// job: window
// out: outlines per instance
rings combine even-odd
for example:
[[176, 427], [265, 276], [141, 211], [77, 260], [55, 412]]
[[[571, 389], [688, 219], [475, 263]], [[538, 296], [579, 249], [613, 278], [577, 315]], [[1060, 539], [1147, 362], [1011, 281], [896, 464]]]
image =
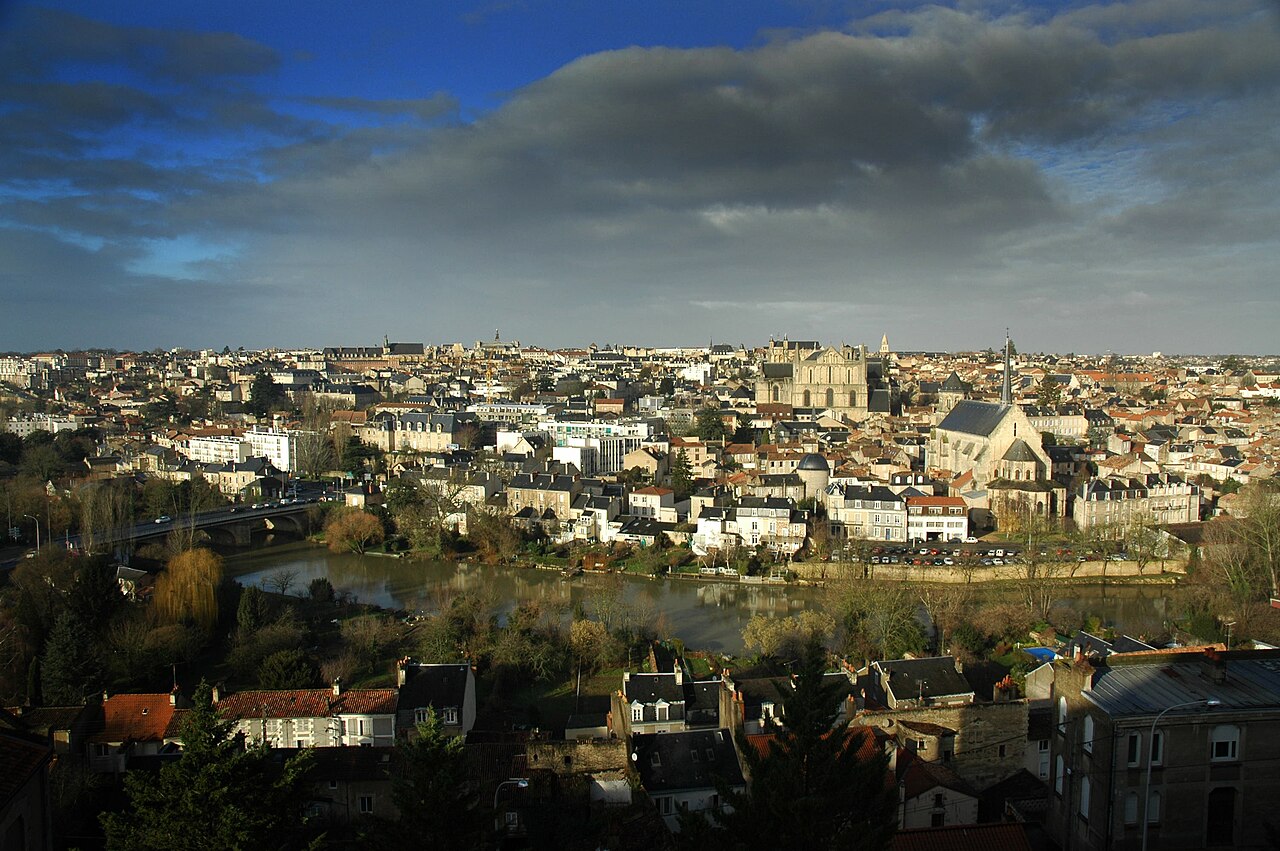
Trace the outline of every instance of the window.
[[639, 706], [632, 706], [632, 716], [631, 720], [634, 722], [643, 722], [643, 707]]
[[427, 723], [429, 714], [428, 708], [422, 707], [414, 710], [414, 724], [422, 724]]
[[1088, 821], [1089, 813], [1091, 786], [1088, 776], [1082, 778], [1080, 783], [1079, 804], [1079, 815], [1082, 821]]
[[372, 795], [361, 795], [358, 799], [358, 806], [360, 814], [372, 814], [374, 810], [374, 799]]
[[1222, 787], [1211, 790], [1208, 796], [1206, 823], [1206, 844], [1228, 846], [1234, 845], [1234, 835], [1236, 800], [1236, 789], [1231, 787]]
[[1126, 759], [1127, 765], [1131, 767], [1139, 765], [1141, 760], [1141, 733], [1137, 732], [1130, 732], [1127, 738], [1127, 754]]
[[1149, 793], [1147, 819], [1148, 824], [1155, 824], [1160, 823], [1162, 798], [1161, 791], [1154, 790]]
[[1056, 759], [1054, 778], [1054, 787], [1055, 791], [1058, 795], [1062, 795], [1064, 782], [1064, 759], [1062, 755], [1058, 755]]
[[1093, 753], [1094, 723], [1091, 715], [1087, 714], [1083, 718], [1083, 737], [1082, 748], [1085, 753]]
[[1124, 800], [1123, 811], [1124, 825], [1136, 825], [1138, 822], [1138, 794], [1135, 792], [1128, 792]]
[[1059, 734], [1065, 735], [1067, 719], [1067, 702], [1065, 697], [1060, 697], [1058, 704], [1058, 730]]
[[999, 758], [1005, 758], [1007, 754], [1007, 745], [1001, 744], [998, 748], [998, 754]]
[[943, 807], [945, 798], [943, 793], [935, 793], [934, 798], [933, 807]]
[[1150, 749], [1150, 761], [1152, 765], [1163, 765], [1163, 732], [1158, 730], [1153, 733]]
[[1211, 733], [1211, 750], [1210, 755], [1212, 761], [1235, 761], [1238, 756], [1239, 728], [1233, 725], [1217, 725]]
[[450, 706], [444, 709], [443, 718], [443, 723], [446, 725], [454, 725], [458, 724], [458, 708]]
[[935, 812], [931, 813], [931, 827], [944, 827], [946, 822], [946, 814], [944, 810], [943, 812]]
[[661, 721], [668, 721], [668, 706], [664, 704], [658, 704], [656, 707], [656, 720]]
[[328, 781], [328, 788], [331, 790], [336, 790], [338, 787], [338, 781], [332, 779]]
[[655, 799], [655, 803], [660, 814], [664, 816], [672, 815], [672, 798], [668, 796], [664, 796]]

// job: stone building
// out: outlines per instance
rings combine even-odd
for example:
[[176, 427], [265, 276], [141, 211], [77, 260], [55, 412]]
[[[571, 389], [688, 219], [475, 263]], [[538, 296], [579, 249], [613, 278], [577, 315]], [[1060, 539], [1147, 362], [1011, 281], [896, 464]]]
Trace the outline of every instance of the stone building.
[[865, 346], [825, 347], [816, 342], [783, 340], [770, 342], [755, 390], [756, 405], [781, 404], [794, 408], [829, 411], [832, 415], [852, 420], [862, 420], [871, 412], [890, 413], [894, 401], [892, 389], [884, 374], [882, 358], [869, 357]]
[[1047, 827], [1060, 846], [1081, 849], [1137, 849], [1143, 846], [1144, 822], [1149, 846], [1154, 849], [1269, 848], [1268, 825], [1274, 823], [1275, 802], [1280, 799], [1280, 651], [1225, 651], [1211, 647], [1162, 652], [1116, 653], [1101, 659], [1055, 661], [1051, 776]]
[[1104, 526], [1120, 529], [1136, 523], [1155, 524], [1195, 523], [1200, 517], [1200, 488], [1172, 474], [1148, 474], [1134, 477], [1109, 477], [1088, 482], [1076, 492], [1073, 507], [1073, 517], [1077, 526], [1081, 530]]

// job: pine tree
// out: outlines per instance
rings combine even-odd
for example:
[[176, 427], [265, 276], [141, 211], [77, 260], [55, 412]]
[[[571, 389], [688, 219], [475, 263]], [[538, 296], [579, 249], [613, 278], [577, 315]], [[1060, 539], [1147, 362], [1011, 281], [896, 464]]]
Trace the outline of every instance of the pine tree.
[[675, 493], [677, 500], [687, 498], [692, 491], [693, 479], [691, 468], [687, 455], [683, 449], [677, 452], [676, 458], [670, 469], [669, 480], [672, 489]]
[[776, 736], [763, 755], [750, 746], [741, 747], [752, 778], [748, 794], [721, 790], [733, 812], [715, 814], [733, 841], [744, 849], [882, 849], [888, 847], [896, 826], [896, 790], [887, 777], [888, 756], [880, 750], [866, 748], [869, 732], [860, 734], [837, 722], [840, 691], [824, 682], [825, 652], [815, 640], [806, 647], [796, 675], [794, 691], [782, 691], [785, 729]]
[[305, 750], [282, 762], [264, 744], [246, 747], [241, 737], [233, 734], [233, 722], [218, 719], [207, 684], [202, 682], [195, 695], [195, 706], [181, 722], [182, 758], [161, 768], [158, 773], [129, 772], [124, 779], [130, 807], [123, 813], [107, 813], [100, 817], [107, 836], [107, 848], [133, 851], [172, 851], [176, 848], [215, 851], [226, 849], [284, 849], [304, 846], [302, 831], [302, 802], [303, 776], [310, 765], [312, 754]]
[[78, 705], [83, 703], [85, 696], [101, 690], [103, 683], [103, 663], [94, 650], [97, 645], [89, 631], [72, 611], [66, 610], [59, 615], [47, 639], [40, 667], [42, 696], [48, 705]]
[[417, 724], [416, 735], [396, 744], [398, 771], [393, 781], [392, 796], [400, 814], [400, 821], [391, 828], [391, 833], [413, 847], [472, 847], [479, 844], [481, 825], [477, 809], [477, 792], [468, 780], [462, 739], [445, 733], [440, 718], [429, 708], [426, 721]]

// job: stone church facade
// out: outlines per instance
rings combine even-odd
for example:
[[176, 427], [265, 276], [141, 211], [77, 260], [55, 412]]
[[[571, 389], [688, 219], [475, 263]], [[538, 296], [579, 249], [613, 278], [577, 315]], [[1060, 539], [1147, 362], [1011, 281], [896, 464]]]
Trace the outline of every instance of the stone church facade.
[[830, 412], [836, 416], [854, 420], [864, 419], [875, 407], [871, 398], [876, 390], [886, 390], [881, 377], [881, 359], [868, 357], [865, 346], [825, 347], [816, 342], [786, 341], [771, 341], [755, 389], [756, 405], [785, 404], [797, 409], [813, 409]]

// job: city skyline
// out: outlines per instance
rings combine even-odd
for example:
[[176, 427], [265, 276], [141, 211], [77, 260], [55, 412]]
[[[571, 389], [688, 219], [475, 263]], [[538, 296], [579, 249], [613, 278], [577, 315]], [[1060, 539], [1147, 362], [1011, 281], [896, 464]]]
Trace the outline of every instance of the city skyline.
[[543, 3], [314, 5], [309, 19], [236, 1], [205, 8], [54, 0], [0, 6], [0, 262], [0, 349], [293, 347], [400, 339], [465, 342], [502, 335], [550, 347], [612, 342], [655, 345], [760, 344], [771, 336], [875, 345], [885, 332], [896, 350], [966, 350], [998, 344], [1008, 326], [1024, 351], [1151, 353], [1275, 351], [1271, 327], [1280, 310], [1274, 271], [1280, 256], [1280, 16], [1265, 0], [954, 5], [757, 3], [565, 5]]

